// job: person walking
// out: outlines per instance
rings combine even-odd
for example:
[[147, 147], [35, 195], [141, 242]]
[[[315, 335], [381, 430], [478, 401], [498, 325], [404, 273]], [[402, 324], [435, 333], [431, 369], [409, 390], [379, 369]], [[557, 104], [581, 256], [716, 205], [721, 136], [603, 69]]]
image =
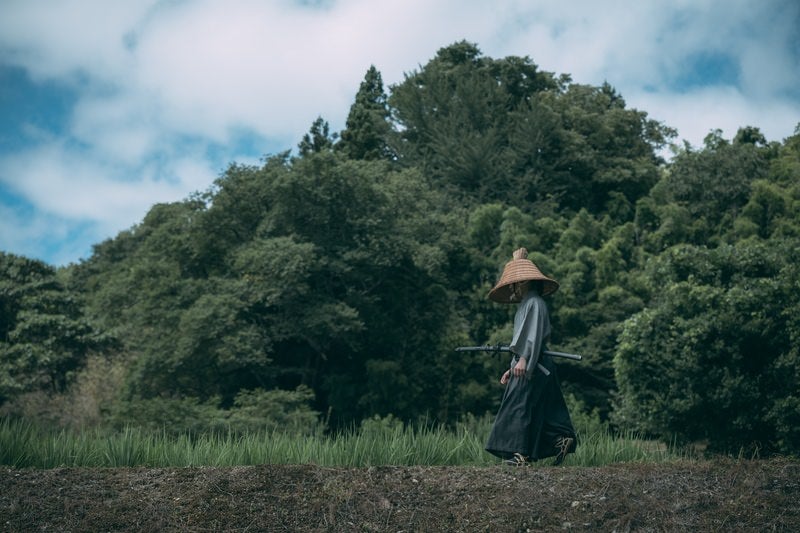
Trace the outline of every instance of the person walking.
[[555, 457], [554, 465], [561, 464], [568, 453], [573, 453], [577, 445], [577, 437], [560, 387], [555, 364], [550, 356], [542, 354], [551, 331], [548, 309], [543, 297], [554, 294], [559, 288], [558, 282], [544, 275], [528, 257], [525, 247], [513, 251], [512, 260], [505, 265], [501, 278], [490, 291], [488, 297], [494, 302], [506, 304], [517, 303], [512, 342], [509, 347], [513, 355], [509, 369], [502, 375], [500, 383], [506, 386], [485, 450], [511, 465], [522, 465], [548, 457]]

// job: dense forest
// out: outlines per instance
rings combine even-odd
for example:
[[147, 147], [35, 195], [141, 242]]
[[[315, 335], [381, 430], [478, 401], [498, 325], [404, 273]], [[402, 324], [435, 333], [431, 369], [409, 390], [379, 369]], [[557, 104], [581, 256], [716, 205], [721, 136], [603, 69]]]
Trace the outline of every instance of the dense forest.
[[757, 128], [743, 125], [731, 140], [712, 130], [701, 147], [675, 144], [676, 132], [632, 108], [611, 85], [583, 85], [564, 75], [541, 71], [529, 57], [486, 58], [475, 44], [458, 41], [395, 85], [385, 88], [378, 70], [369, 68], [355, 96], [343, 132], [333, 132], [321, 116], [293, 150], [266, 156], [260, 165], [231, 164], [210, 187], [176, 203], [154, 205], [139, 224], [95, 246], [90, 258], [63, 268], [0, 252], [0, 413], [76, 428], [141, 426], [188, 432], [288, 427], [300, 432], [339, 429], [373, 416], [448, 424], [495, 411], [500, 399], [499, 377], [508, 361], [483, 353], [454, 352], [457, 345], [508, 343], [514, 308], [491, 303], [486, 296], [515, 247], [526, 246], [542, 272], [560, 281], [560, 290], [548, 299], [553, 327], [550, 348], [583, 354], [583, 362], [563, 362], [558, 370], [571, 407], [593, 413], [612, 427], [680, 443], [702, 441], [715, 451], [800, 452], [800, 132], [780, 142], [768, 141]]

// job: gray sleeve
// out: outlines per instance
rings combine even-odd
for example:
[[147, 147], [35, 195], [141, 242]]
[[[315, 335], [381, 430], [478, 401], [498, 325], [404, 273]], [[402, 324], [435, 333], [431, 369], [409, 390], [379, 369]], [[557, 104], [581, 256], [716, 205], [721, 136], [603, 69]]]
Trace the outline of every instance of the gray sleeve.
[[546, 326], [548, 322], [547, 311], [542, 300], [534, 297], [523, 310], [525, 314], [515, 321], [515, 328], [510, 347], [513, 352], [526, 359], [527, 367], [527, 375], [531, 375], [538, 361]]

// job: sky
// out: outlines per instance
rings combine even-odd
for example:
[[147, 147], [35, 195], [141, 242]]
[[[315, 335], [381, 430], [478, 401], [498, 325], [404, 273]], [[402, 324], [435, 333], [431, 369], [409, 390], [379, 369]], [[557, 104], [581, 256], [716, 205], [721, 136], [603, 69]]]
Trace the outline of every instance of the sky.
[[387, 90], [433, 58], [439, 49], [463, 39], [473, 43], [488, 57], [527, 56], [544, 71], [570, 74], [575, 83], [598, 85], [608, 81], [632, 107], [678, 130], [678, 140], [700, 148], [707, 133], [719, 128], [730, 139], [741, 126], [758, 126], [769, 141], [781, 141], [792, 134], [800, 121], [800, 3], [796, 0], [579, 0], [125, 0], [0, 0], [0, 250], [62, 266], [89, 258], [95, 245], [139, 223], [154, 203], [181, 201], [195, 192], [208, 190], [230, 163], [257, 164], [266, 156], [294, 148], [319, 115], [330, 123], [331, 131], [340, 131], [364, 75], [372, 64], [381, 72]]

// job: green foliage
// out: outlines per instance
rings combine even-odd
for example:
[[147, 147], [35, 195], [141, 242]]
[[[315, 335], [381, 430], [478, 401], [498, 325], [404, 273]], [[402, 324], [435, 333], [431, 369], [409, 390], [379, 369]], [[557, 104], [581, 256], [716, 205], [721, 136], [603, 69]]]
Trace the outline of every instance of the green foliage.
[[735, 451], [743, 445], [769, 451], [797, 453], [796, 441], [789, 440], [789, 426], [796, 417], [795, 411], [785, 411], [792, 403], [800, 382], [796, 371], [798, 352], [792, 336], [792, 320], [785, 309], [798, 307], [797, 275], [797, 245], [790, 248], [778, 240], [764, 243], [745, 241], [736, 245], [709, 249], [691, 246], [674, 247], [653, 265], [650, 282], [663, 288], [648, 308], [627, 321], [617, 349], [615, 364], [621, 403], [616, 414], [618, 423], [665, 437], [673, 436], [683, 442], [707, 440], [713, 450]]
[[441, 49], [434, 58], [419, 71], [408, 75], [403, 83], [393, 87], [389, 100], [394, 120], [401, 126], [396, 151], [401, 162], [421, 168], [446, 190], [465, 193], [466, 198], [480, 202], [502, 201], [512, 205], [556, 203], [560, 207], [576, 211], [583, 207], [597, 213], [614, 197], [622, 195], [631, 203], [646, 194], [657, 178], [655, 148], [662, 147], [674, 132], [647, 118], [645, 113], [626, 109], [624, 101], [610, 86], [593, 87], [568, 83], [569, 77], [556, 79], [552, 73], [541, 72], [529, 58], [511, 57], [496, 60], [484, 57], [474, 44], [463, 41]]
[[57, 278], [55, 270], [41, 262], [0, 252], [0, 405], [23, 392], [45, 389], [55, 392], [63, 391], [74, 375], [83, 365], [89, 352], [102, 346], [106, 340], [94, 330], [84, 318], [80, 303], [68, 292]]
[[719, 233], [712, 229], [729, 227], [747, 202], [753, 181], [764, 178], [769, 170], [765, 160], [769, 155], [769, 149], [759, 147], [752, 143], [742, 142], [731, 143], [721, 137], [721, 132], [715, 131], [705, 138], [706, 147], [703, 151], [684, 150], [675, 158], [663, 185], [666, 199], [685, 209], [686, 214], [682, 220], [677, 220], [676, 225], [683, 226], [695, 220], [702, 220], [707, 224], [703, 231], [696, 231], [679, 237], [669, 244], [688, 241], [699, 244]]
[[439, 50], [435, 58], [420, 71], [410, 74], [403, 83], [392, 88], [389, 103], [393, 110], [393, 117], [402, 127], [396, 150], [405, 164], [418, 166], [442, 185], [476, 194], [484, 201], [499, 198], [491, 190], [497, 186], [497, 193], [507, 188], [500, 185], [510, 174], [504, 153], [507, 142], [505, 130], [508, 126], [504, 119], [510, 111], [534, 93], [555, 85], [549, 74], [539, 73], [536, 66], [528, 59], [513, 58], [499, 63], [483, 57], [475, 45], [463, 41]]
[[599, 408], [588, 409], [585, 403], [572, 394], [566, 394], [565, 399], [571, 419], [577, 435], [580, 442], [595, 435], [608, 433], [610, 430], [608, 422], [601, 419]]
[[162, 398], [135, 399], [118, 402], [114, 407], [111, 416], [112, 427], [122, 431], [127, 427], [135, 427], [148, 432], [162, 432], [172, 434], [183, 434], [196, 435], [207, 432], [219, 432], [225, 428], [223, 411], [217, 407], [218, 399], [214, 398], [203, 403], [197, 398], [190, 397], [180, 398]]
[[[656, 155], [675, 132], [632, 108], [611, 85], [589, 86], [540, 70], [529, 57], [485, 58], [476, 45], [463, 41], [440, 49], [433, 59], [386, 92], [378, 69], [368, 68], [340, 135], [318, 117], [292, 156], [290, 150], [265, 158], [261, 165], [230, 165], [209, 189], [179, 202], [154, 205], [141, 223], [96, 246], [90, 259], [58, 271], [38, 262], [4, 254], [0, 258], [0, 402], [6, 415], [36, 418], [65, 428], [137, 425], [196, 434], [211, 429], [236, 435], [283, 426], [315, 435], [329, 423], [335, 432], [376, 416], [393, 422], [384, 434], [407, 444], [417, 437], [406, 424], [424, 421], [452, 424], [494, 412], [502, 394], [497, 381], [508, 360], [452, 350], [458, 345], [509, 342], [514, 308], [491, 303], [485, 297], [514, 249], [524, 245], [542, 271], [558, 280], [561, 288], [549, 301], [553, 331], [548, 347], [583, 354], [583, 362], [559, 364], [559, 376], [574, 410], [591, 413], [577, 421], [598, 436], [611, 418], [618, 427], [682, 441], [707, 439], [714, 450], [753, 445], [769, 450], [796, 451], [799, 324], [797, 253], [800, 231], [800, 132], [780, 143], [767, 141], [756, 127], [742, 127], [731, 141], [712, 131], [702, 148], [676, 148], [670, 163]], [[398, 446], [376, 459], [365, 447], [375, 444], [354, 434], [346, 444], [359, 448], [357, 461], [410, 460]], [[121, 465], [138, 460], [139, 450], [123, 440], [102, 448]], [[190, 462], [201, 461], [209, 449], [194, 450]], [[271, 453], [253, 449], [242, 460]], [[220, 462], [242, 458], [229, 450]], [[609, 453], [628, 453], [611, 444]]]
[[765, 180], [757, 180], [752, 183], [752, 191], [747, 202], [743, 208], [740, 217], [734, 221], [734, 232], [737, 238], [745, 238], [753, 236], [765, 239], [773, 235], [792, 237], [800, 236], [795, 225], [787, 220], [793, 201], [788, 191], [782, 187]]
[[363, 160], [385, 159], [392, 160], [396, 157], [390, 145], [392, 127], [389, 121], [390, 113], [381, 75], [373, 65], [367, 72], [363, 81], [360, 86], [346, 121], [346, 128], [341, 134], [341, 141], [336, 145], [336, 149], [345, 153], [349, 158]]
[[220, 407], [219, 397], [203, 401], [195, 397], [150, 398], [119, 401], [113, 406], [111, 416], [112, 426], [119, 430], [135, 427], [148, 432], [161, 432], [172, 435], [190, 435], [195, 436], [208, 433], [227, 433], [240, 434], [277, 431], [299, 436], [319, 433], [325, 428], [317, 413], [310, 406], [315, 394], [307, 387], [301, 386], [293, 391], [276, 389], [272, 390], [257, 389], [240, 391], [229, 408]]
[[[439, 349], [448, 327], [455, 327], [446, 275], [457, 240], [460, 207], [442, 210], [449, 202], [430, 188], [415, 169], [394, 171], [383, 161], [353, 161], [330, 150], [291, 159], [280, 156], [267, 160], [263, 167], [231, 166], [205, 199], [156, 207], [133, 232], [120, 236], [131, 243], [117, 265], [112, 242], [104, 245], [91, 260], [77, 268], [71, 279], [86, 294], [90, 311], [115, 330], [133, 355], [124, 396], [146, 400], [162, 397], [196, 398], [201, 404], [218, 397], [224, 406], [232, 404], [240, 390], [309, 387], [315, 392], [315, 402], [342, 424], [369, 412], [394, 412], [410, 419], [420, 415], [419, 405], [445, 413], [452, 398], [442, 396], [433, 377], [418, 364], [419, 358]], [[408, 401], [399, 409], [394, 395], [384, 395], [368, 377], [387, 364], [398, 370], [385, 376], [394, 391], [404, 389], [394, 382], [407, 379], [411, 385], [402, 396]], [[443, 331], [429, 328], [427, 324], [442, 324]]]
[[301, 157], [332, 150], [338, 135], [330, 133], [330, 126], [322, 117], [318, 117], [313, 123], [308, 133], [304, 135], [298, 146], [299, 153]]
[[277, 389], [268, 391], [262, 389], [244, 390], [238, 393], [234, 401], [234, 405], [229, 411], [226, 422], [230, 430], [238, 434], [278, 431], [298, 435], [308, 435], [320, 433], [323, 427], [319, 418], [319, 413], [311, 409], [308, 405], [313, 401], [314, 393], [310, 388], [301, 385], [295, 391], [290, 391]]
[[[299, 438], [294, 434], [280, 431], [251, 433], [240, 435], [233, 433], [204, 434], [195, 436], [166, 434], [129, 427], [114, 433], [87, 431], [79, 433], [45, 430], [29, 423], [0, 419], [0, 464], [22, 468], [92, 467], [182, 467], [281, 464], [312, 464], [329, 467], [365, 467], [386, 465], [441, 466], [492, 466], [498, 461], [483, 450], [489, 427], [485, 420], [480, 425], [484, 433], [471, 432], [464, 425], [454, 431], [438, 425], [407, 425], [392, 417], [373, 417], [356, 429], [344, 431], [332, 436], [315, 435]], [[586, 435], [577, 453], [568, 455], [566, 465], [597, 466], [630, 461], [643, 462], [670, 462], [683, 458], [676, 451], [637, 439], [633, 436], [619, 437], [605, 431]], [[551, 463], [544, 461], [535, 466], [549, 468]]]

